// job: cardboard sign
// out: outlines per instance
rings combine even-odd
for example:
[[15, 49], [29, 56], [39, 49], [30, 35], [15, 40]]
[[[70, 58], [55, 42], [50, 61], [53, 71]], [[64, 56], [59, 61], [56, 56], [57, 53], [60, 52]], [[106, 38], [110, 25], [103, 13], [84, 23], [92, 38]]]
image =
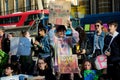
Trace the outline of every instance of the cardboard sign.
[[96, 68], [99, 70], [106, 68], [107, 68], [107, 57], [104, 55], [101, 55], [97, 56], [97, 57], [95, 61]]
[[23, 74], [20, 74], [18, 75], [11, 76], [1, 77], [0, 80], [25, 80], [25, 78], [31, 77], [31, 76]]
[[92, 24], [90, 26], [90, 31], [95, 31], [95, 26], [96, 25]]
[[103, 30], [104, 32], [108, 32], [108, 24], [103, 24]]
[[28, 77], [27, 80], [45, 80], [45, 76], [36, 76], [34, 77]]
[[90, 31], [90, 24], [85, 24], [84, 29], [86, 31]]
[[13, 55], [23, 55], [27, 56], [30, 55], [31, 51], [31, 41], [28, 40], [30, 39], [23, 37], [13, 37], [10, 41], [10, 53]]
[[78, 73], [79, 72], [78, 69], [78, 62], [77, 55], [63, 55], [59, 56], [59, 63], [58, 64], [60, 73], [66, 74], [67, 73]]
[[71, 3], [68, 1], [50, 1], [49, 6], [49, 12], [50, 10], [49, 19], [49, 23], [60, 25], [65, 25], [67, 22], [69, 18], [70, 14], [71, 7]]
[[19, 80], [19, 76], [11, 76], [9, 77], [1, 77], [0, 80]]

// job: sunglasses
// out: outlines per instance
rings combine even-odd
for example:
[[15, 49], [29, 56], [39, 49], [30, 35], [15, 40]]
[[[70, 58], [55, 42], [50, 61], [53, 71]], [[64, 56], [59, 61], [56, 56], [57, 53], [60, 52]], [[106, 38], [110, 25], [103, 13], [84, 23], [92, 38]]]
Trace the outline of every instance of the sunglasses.
[[99, 27], [101, 25], [95, 25], [95, 27]]

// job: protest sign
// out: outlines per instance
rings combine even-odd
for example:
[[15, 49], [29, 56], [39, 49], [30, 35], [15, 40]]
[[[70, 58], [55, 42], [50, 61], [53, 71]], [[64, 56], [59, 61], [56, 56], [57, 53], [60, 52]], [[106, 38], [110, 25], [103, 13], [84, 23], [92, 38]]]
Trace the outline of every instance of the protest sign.
[[19, 76], [9, 76], [7, 77], [1, 77], [0, 80], [19, 80]]
[[59, 68], [59, 72], [64, 74], [69, 73], [78, 73], [79, 72], [78, 67], [78, 62], [77, 55], [62, 55], [60, 56], [59, 57], [59, 63], [58, 64]]
[[101, 55], [97, 56], [97, 57], [95, 61], [96, 68], [99, 70], [106, 68], [107, 68], [107, 57], [104, 55]]
[[50, 1], [49, 6], [49, 12], [50, 10], [49, 19], [49, 23], [60, 25], [65, 25], [67, 22], [70, 16], [71, 4], [69, 1]]
[[85, 24], [84, 29], [86, 31], [90, 31], [90, 24]]
[[20, 74], [18, 75], [9, 76], [1, 77], [0, 80], [24, 80], [29, 77], [31, 77], [31, 76], [23, 74]]
[[10, 53], [13, 55], [23, 55], [27, 56], [30, 55], [31, 49], [31, 41], [28, 40], [30, 39], [23, 37], [13, 37], [10, 41]]
[[96, 25], [92, 24], [90, 26], [90, 31], [95, 31], [95, 26]]
[[45, 80], [45, 76], [35, 76], [33, 77], [28, 77], [27, 80]]

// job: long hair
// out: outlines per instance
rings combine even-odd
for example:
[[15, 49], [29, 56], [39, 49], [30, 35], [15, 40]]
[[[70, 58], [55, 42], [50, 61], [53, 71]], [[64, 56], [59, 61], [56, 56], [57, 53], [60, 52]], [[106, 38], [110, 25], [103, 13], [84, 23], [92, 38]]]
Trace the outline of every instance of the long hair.
[[48, 66], [46, 58], [39, 57], [37, 61], [37, 68], [39, 71], [38, 62], [39, 60], [43, 60], [46, 64], [45, 68], [48, 68]]
[[78, 27], [75, 29], [79, 34], [79, 39], [80, 37], [79, 44], [80, 44], [84, 41], [86, 40], [86, 34], [82, 27]]
[[95, 69], [95, 65], [92, 60], [88, 59], [85, 59], [82, 64], [81, 69], [81, 71], [84, 71], [85, 70], [84, 67], [85, 62], [89, 62], [91, 65], [91, 70], [94, 70]]

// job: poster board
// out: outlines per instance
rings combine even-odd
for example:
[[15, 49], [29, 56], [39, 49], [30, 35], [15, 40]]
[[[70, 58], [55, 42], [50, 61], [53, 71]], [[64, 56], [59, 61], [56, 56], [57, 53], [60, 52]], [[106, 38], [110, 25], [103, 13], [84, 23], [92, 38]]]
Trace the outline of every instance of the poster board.
[[103, 30], [104, 32], [108, 32], [108, 24], [104, 23], [103, 26]]
[[29, 77], [31, 77], [31, 76], [23, 74], [18, 74], [20, 75], [9, 76], [1, 77], [0, 80], [24, 80]]
[[45, 76], [35, 76], [33, 77], [29, 77], [25, 80], [45, 80]]
[[99, 55], [99, 57], [98, 55], [95, 61], [96, 68], [99, 70], [106, 68], [107, 68], [107, 56], [103, 55]]
[[94, 24], [90, 24], [90, 31], [95, 31], [95, 25]]
[[63, 74], [74, 73], [78, 73], [79, 72], [78, 67], [78, 62], [77, 55], [60, 55], [59, 58], [59, 65], [58, 63], [59, 68], [59, 72]]
[[0, 80], [19, 80], [19, 76], [10, 76], [8, 77], [1, 77]]
[[84, 29], [86, 31], [90, 31], [90, 24], [85, 24]]
[[49, 6], [49, 14], [50, 12], [49, 17], [49, 23], [60, 25], [65, 25], [67, 22], [70, 16], [71, 5], [70, 1], [50, 1]]
[[28, 40], [30, 39], [23, 37], [14, 37], [10, 39], [10, 53], [13, 55], [22, 55], [26, 56], [30, 55], [31, 51], [31, 41]]

